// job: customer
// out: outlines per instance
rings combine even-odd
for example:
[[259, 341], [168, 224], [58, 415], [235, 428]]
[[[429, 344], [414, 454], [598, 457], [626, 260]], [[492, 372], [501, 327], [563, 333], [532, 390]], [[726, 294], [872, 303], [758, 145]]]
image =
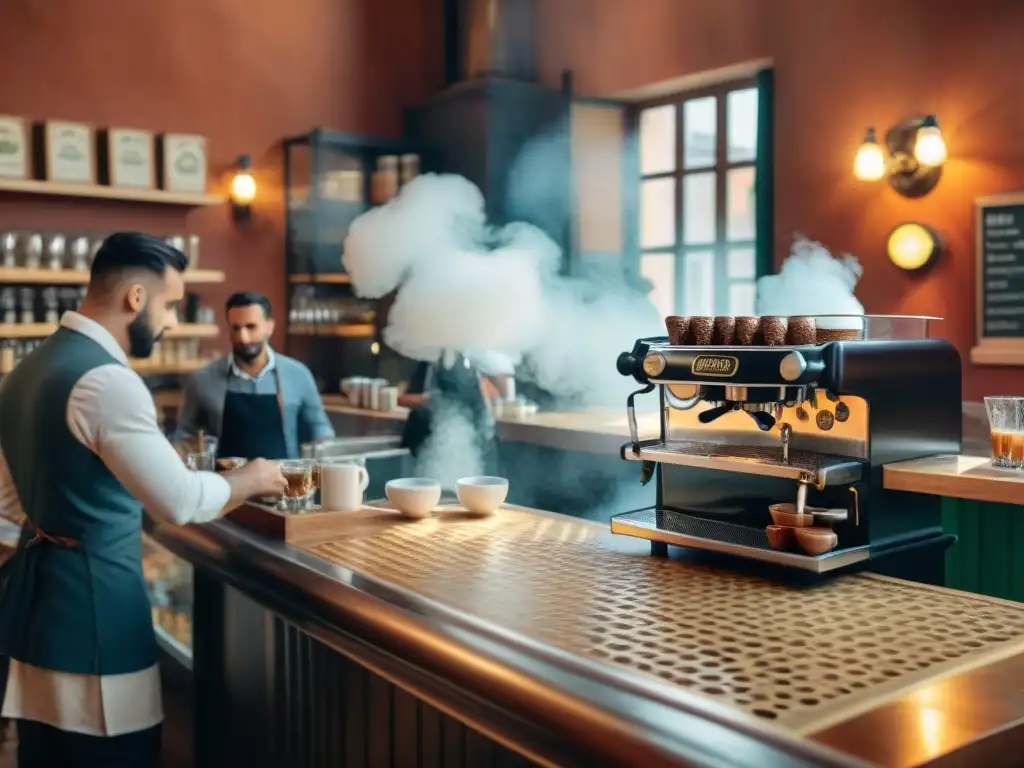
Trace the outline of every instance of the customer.
[[275, 353], [268, 344], [274, 328], [269, 299], [258, 293], [241, 291], [227, 300], [226, 313], [232, 347], [232, 356], [212, 362], [194, 374], [186, 384], [175, 442], [181, 443], [194, 438], [200, 429], [219, 438], [218, 456], [225, 457], [289, 459], [299, 457], [300, 442], [332, 438], [335, 433], [327, 416], [311, 372], [299, 361]]
[[163, 331], [175, 326], [175, 304], [183, 298], [184, 254], [155, 238], [133, 232], [108, 236], [94, 258], [88, 292], [79, 312], [66, 312], [59, 329], [10, 373], [0, 390], [0, 515], [23, 524], [18, 548], [7, 569], [8, 578], [0, 602], [0, 651], [11, 659], [2, 715], [18, 719], [18, 767], [158, 766], [162, 711], [155, 641], [141, 563], [142, 507], [157, 521], [176, 524], [209, 522], [254, 494], [280, 492], [286, 484], [277, 464], [261, 460], [222, 476], [187, 470], [158, 426], [153, 398], [129, 363], [129, 357], [147, 358]]

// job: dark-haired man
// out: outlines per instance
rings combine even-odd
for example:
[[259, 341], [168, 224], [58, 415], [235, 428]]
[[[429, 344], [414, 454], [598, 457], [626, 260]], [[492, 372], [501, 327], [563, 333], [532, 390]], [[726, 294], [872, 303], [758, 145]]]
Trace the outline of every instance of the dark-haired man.
[[129, 357], [147, 358], [162, 333], [176, 324], [175, 304], [183, 297], [184, 254], [155, 238], [133, 232], [108, 236], [94, 258], [87, 294], [79, 312], [66, 312], [59, 329], [10, 373], [0, 389], [0, 514], [23, 525], [18, 550], [8, 565], [7, 582], [0, 600], [0, 651], [11, 658], [3, 715], [18, 719], [18, 766], [158, 766], [162, 713], [155, 641], [141, 563], [142, 508], [160, 522], [179, 524], [209, 522], [252, 495], [283, 490], [285, 481], [277, 464], [258, 460], [223, 476], [187, 470], [158, 426], [155, 406], [147, 387], [130, 366]]
[[273, 352], [268, 342], [274, 328], [269, 299], [259, 293], [240, 292], [231, 296], [226, 303], [226, 314], [232, 350], [230, 358], [215, 361], [196, 372], [186, 384], [175, 442], [190, 440], [200, 429], [219, 438], [218, 454], [223, 457], [250, 458], [256, 456], [283, 459], [299, 457], [301, 442], [332, 438], [335, 433], [325, 411], [312, 374], [300, 361]]

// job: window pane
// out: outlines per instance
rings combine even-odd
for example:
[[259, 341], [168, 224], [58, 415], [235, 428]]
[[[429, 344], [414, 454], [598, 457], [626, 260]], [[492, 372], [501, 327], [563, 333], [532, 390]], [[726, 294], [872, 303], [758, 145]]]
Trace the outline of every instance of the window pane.
[[642, 182], [641, 191], [641, 248], [655, 248], [675, 245], [675, 232], [676, 228], [675, 217], [675, 180], [671, 178], [655, 179]]
[[649, 296], [652, 302], [663, 318], [675, 313], [675, 254], [646, 254], [641, 257], [640, 271], [642, 276], [653, 284]]
[[689, 244], [702, 244], [716, 242], [716, 178], [714, 172], [685, 175], [683, 179], [683, 193], [684, 243]]
[[757, 144], [758, 92], [756, 88], [729, 92], [727, 100], [727, 112], [728, 162], [752, 161], [756, 158]]
[[716, 159], [717, 113], [716, 96], [688, 100], [684, 104], [684, 167], [689, 169], [714, 166]]
[[756, 267], [755, 252], [753, 248], [733, 248], [728, 251], [727, 256], [727, 277], [730, 279], [746, 279], [751, 280], [756, 277]]
[[715, 315], [714, 274], [714, 255], [712, 251], [697, 251], [684, 254], [683, 275], [683, 312], [689, 315]]
[[726, 236], [729, 241], [750, 240], [755, 239], [755, 172], [753, 167], [744, 167], [728, 171], [726, 180], [727, 208]]
[[729, 305], [728, 314], [736, 316], [747, 316], [755, 314], [755, 298], [756, 292], [755, 283], [751, 281], [733, 283], [729, 287]]
[[676, 166], [676, 107], [672, 104], [644, 110], [640, 114], [639, 134], [641, 175], [645, 175], [673, 171]]

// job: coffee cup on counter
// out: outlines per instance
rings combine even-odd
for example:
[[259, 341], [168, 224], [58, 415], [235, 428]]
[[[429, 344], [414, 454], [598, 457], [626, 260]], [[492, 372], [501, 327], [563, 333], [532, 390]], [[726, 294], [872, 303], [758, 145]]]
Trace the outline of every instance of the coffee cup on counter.
[[337, 459], [325, 459], [320, 462], [320, 479], [321, 505], [324, 509], [334, 511], [351, 511], [360, 509], [363, 503], [363, 496], [369, 484], [369, 476], [365, 467], [353, 460]]
[[395, 386], [382, 386], [379, 392], [379, 410], [389, 412], [397, 410], [398, 406], [399, 389]]

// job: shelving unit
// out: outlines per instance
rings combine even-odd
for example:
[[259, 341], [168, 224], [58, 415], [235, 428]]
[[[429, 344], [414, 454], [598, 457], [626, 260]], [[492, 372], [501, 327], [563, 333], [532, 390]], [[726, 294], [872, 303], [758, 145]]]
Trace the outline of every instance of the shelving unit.
[[[430, 166], [422, 151], [410, 142], [319, 130], [284, 140], [286, 228], [285, 256], [289, 287], [286, 353], [308, 364], [322, 392], [337, 393], [341, 377], [357, 375], [378, 376], [380, 364], [376, 324], [367, 321], [339, 322], [335, 319], [312, 323], [298, 308], [322, 303], [351, 305], [362, 301], [355, 296], [342, 264], [343, 244], [353, 221], [373, 207], [373, 176], [381, 157], [393, 156], [397, 167], [403, 155], [418, 155], [421, 172]], [[378, 307], [376, 301], [360, 307], [342, 307], [340, 312], [323, 312], [328, 317], [357, 317]]]
[[205, 193], [182, 193], [153, 189], [138, 189], [85, 184], [65, 183], [34, 180], [22, 180], [0, 179], [0, 193], [42, 195], [57, 197], [68, 197], [178, 206], [183, 207], [203, 207], [223, 204], [227, 199], [220, 195]]
[[[89, 272], [64, 269], [60, 270], [44, 269], [30, 269], [22, 267], [0, 268], [0, 284], [72, 285], [86, 285], [89, 280]], [[226, 274], [220, 270], [195, 269], [184, 272], [184, 279], [187, 284], [203, 284], [220, 283], [226, 281]]]

